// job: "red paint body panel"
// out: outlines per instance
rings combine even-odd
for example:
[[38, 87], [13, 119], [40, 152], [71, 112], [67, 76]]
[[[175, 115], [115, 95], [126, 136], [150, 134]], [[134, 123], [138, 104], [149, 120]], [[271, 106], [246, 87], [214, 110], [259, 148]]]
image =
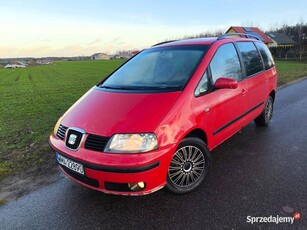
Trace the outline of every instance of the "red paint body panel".
[[[217, 49], [223, 44], [238, 41], [247, 41], [242, 38], [230, 38], [219, 40], [215, 38], [208, 39], [196, 39], [164, 44], [158, 47], [189, 45], [211, 45], [185, 87], [182, 91], [170, 92], [137, 93], [133, 92], [112, 92], [94, 87], [74, 104], [63, 116], [61, 124], [67, 127], [74, 127], [84, 130], [83, 138], [78, 150], [71, 150], [66, 147], [67, 131], [63, 141], [56, 134], [51, 134], [49, 142], [53, 150], [71, 159], [84, 164], [112, 168], [112, 170], [133, 169], [158, 163], [158, 166], [139, 172], [126, 173], [105, 171], [85, 166], [85, 177], [99, 181], [99, 187], [93, 187], [64, 172], [68, 176], [87, 187], [108, 193], [130, 195], [138, 195], [151, 193], [163, 187], [166, 183], [166, 178], [171, 159], [181, 141], [194, 130], [203, 132], [207, 146], [211, 150], [233, 135], [258, 116], [262, 112], [265, 102], [270, 94], [276, 92], [277, 76], [275, 67], [239, 81], [235, 89], [217, 89], [198, 97], [194, 96], [195, 90]], [[111, 153], [94, 151], [85, 148], [85, 141], [90, 133], [106, 137], [124, 133], [153, 133], [157, 136], [158, 149], [144, 153]], [[110, 191], [105, 186], [105, 182], [120, 183], [126, 183], [145, 182], [146, 186], [144, 190], [136, 192], [130, 191]]]
[[[153, 132], [162, 119], [172, 106], [182, 92], [163, 93], [155, 94], [147, 94], [119, 93], [107, 92], [99, 90], [98, 87], [93, 87], [87, 94], [87, 96], [77, 103], [63, 119], [62, 124], [68, 127], [75, 127], [77, 123], [78, 127], [90, 133], [105, 136], [111, 136], [116, 133]], [[159, 108], [158, 110], [154, 108]]]
[[[78, 161], [89, 163], [102, 166], [109, 166], [121, 168], [130, 168], [147, 165], [154, 162], [159, 162], [159, 167], [144, 172], [134, 173], [124, 173], [126, 174], [111, 172], [105, 172], [88, 168], [85, 168], [85, 175], [90, 178], [98, 180], [100, 187], [96, 188], [76, 180], [79, 183], [90, 188], [107, 193], [127, 195], [132, 193], [124, 192], [109, 191], [105, 189], [104, 182], [123, 183], [131, 183], [145, 181], [146, 183], [146, 191], [135, 192], [131, 194], [135, 195], [147, 194], [155, 191], [163, 187], [164, 187], [167, 170], [173, 153], [176, 149], [177, 145], [171, 145], [165, 148], [159, 148], [161, 149], [149, 153], [137, 154], [114, 154], [97, 152], [84, 149], [82, 145], [78, 152], [69, 150], [65, 147], [65, 145], [60, 141], [53, 142], [57, 138], [53, 136], [50, 139], [50, 144], [54, 151], [55, 151]], [[62, 170], [66, 175], [75, 180], [75, 179]], [[65, 154], [62, 153], [64, 148]]]

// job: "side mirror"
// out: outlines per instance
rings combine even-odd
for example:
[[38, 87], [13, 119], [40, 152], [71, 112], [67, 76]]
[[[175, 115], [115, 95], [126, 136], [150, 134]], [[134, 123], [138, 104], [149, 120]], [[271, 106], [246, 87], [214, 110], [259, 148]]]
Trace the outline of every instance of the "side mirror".
[[214, 88], [221, 89], [236, 89], [238, 87], [238, 83], [237, 80], [236, 80], [232, 78], [221, 78], [217, 79], [214, 86], [216, 87]]

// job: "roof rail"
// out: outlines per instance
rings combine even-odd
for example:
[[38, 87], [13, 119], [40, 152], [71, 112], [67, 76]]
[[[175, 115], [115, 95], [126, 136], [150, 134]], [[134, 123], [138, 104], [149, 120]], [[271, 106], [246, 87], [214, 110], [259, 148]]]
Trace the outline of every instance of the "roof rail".
[[254, 38], [260, 41], [262, 40], [258, 37], [259, 36], [249, 34], [241, 33], [228, 33], [224, 34], [220, 36], [219, 36], [217, 40], [219, 40], [227, 38], [229, 36], [235, 35], [244, 36], [247, 38]]

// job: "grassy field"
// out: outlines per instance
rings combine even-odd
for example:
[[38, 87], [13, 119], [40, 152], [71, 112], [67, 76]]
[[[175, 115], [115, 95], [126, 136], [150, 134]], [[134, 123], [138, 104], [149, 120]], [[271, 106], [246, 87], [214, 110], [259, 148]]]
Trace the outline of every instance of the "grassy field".
[[279, 86], [285, 84], [285, 83], [293, 81], [302, 77], [307, 76], [307, 61], [302, 62], [292, 61], [277, 61], [276, 64], [277, 69], [278, 73], [278, 84]]
[[[58, 62], [52, 65], [36, 66], [20, 69], [0, 69], [0, 93], [1, 97], [0, 104], [0, 179], [13, 174], [27, 170], [39, 171], [43, 172], [49, 169], [47, 167], [53, 167], [53, 156], [48, 146], [48, 137], [51, 132], [56, 121], [78, 98], [99, 81], [123, 62], [123, 60], [114, 60], [110, 61], [93, 61], [71, 62]], [[307, 75], [307, 62], [290, 62], [280, 61], [276, 63], [279, 74], [279, 86], [285, 83]], [[40, 165], [34, 168], [33, 165]]]
[[1, 94], [0, 107], [0, 168], [0, 179], [7, 175], [27, 170], [33, 165], [40, 165], [43, 171], [46, 163], [53, 161], [51, 152], [48, 146], [48, 137], [57, 119], [81, 96], [89, 89], [96, 84], [108, 74], [121, 64], [124, 60], [114, 60], [110, 61], [66, 62], [58, 62], [52, 65], [44, 65], [18, 69], [0, 69], [0, 90]]

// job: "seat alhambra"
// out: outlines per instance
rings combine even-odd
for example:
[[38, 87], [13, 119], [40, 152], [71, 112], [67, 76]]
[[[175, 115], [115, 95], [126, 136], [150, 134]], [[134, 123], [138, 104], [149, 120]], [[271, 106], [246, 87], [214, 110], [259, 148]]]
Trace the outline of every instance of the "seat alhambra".
[[159, 44], [144, 50], [129, 60], [91, 89], [74, 104], [57, 122], [49, 140], [60, 169], [70, 178], [87, 187], [107, 193], [127, 195], [139, 195], [151, 193], [165, 187], [175, 194], [187, 193], [199, 187], [206, 177], [211, 163], [210, 151], [230, 137], [252, 121], [259, 126], [267, 126], [271, 121], [276, 90], [277, 76], [275, 65], [270, 52], [265, 44], [257, 39], [241, 35], [237, 37], [224, 35], [218, 38], [192, 39]]

